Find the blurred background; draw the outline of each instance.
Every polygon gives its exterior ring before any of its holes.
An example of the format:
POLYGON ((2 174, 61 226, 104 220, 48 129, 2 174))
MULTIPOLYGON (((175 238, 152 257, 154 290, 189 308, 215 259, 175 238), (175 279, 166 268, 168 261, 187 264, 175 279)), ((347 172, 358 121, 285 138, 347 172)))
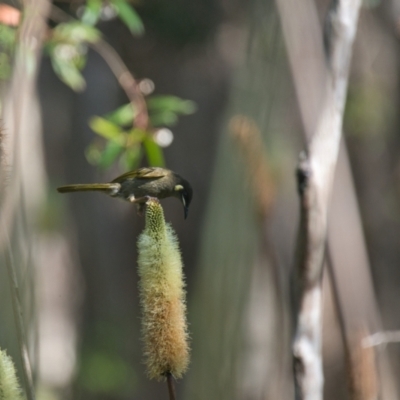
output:
MULTIPOLYGON (((22 309, 24 333, 28 346, 38 400, 89 400, 168 399, 165 384, 147 380, 141 350, 135 243, 145 223, 131 205, 97 193, 61 195, 55 191, 61 184, 107 182, 130 168, 161 163, 190 180, 195 193, 187 221, 183 219, 182 207, 174 198, 163 201, 166 219, 171 222, 179 237, 185 268, 189 325, 192 353, 190 371, 177 385, 178 399, 293 399, 291 352, 290 272, 294 264, 299 205, 295 175, 299 155, 306 143, 277 5, 271 0, 150 0, 127 3, 123 1, 19 1, 0 2, 0 49, 2 129, 0 268, 0 346, 14 358, 23 386, 23 368, 20 359, 21 332, 13 313, 15 290, 6 271, 15 272, 22 309), (136 77, 152 117, 150 126, 141 126, 137 113, 111 114, 129 102, 121 77, 125 66, 136 77), (135 145, 118 142, 129 134, 135 145), (84 26, 66 26, 78 19, 84 26), (117 65, 110 69, 110 57, 117 65), (23 19, 16 10, 25 10, 23 19)), ((328 246, 330 268, 324 271, 324 308, 323 345, 326 399, 351 399, 346 381, 346 339, 380 332, 400 330, 400 241, 399 29, 400 3, 395 1, 364 0, 352 60, 344 122, 344 135, 333 194, 328 246)), ((372 388, 364 398, 372 399, 380 389, 384 398, 398 399, 399 344, 374 347, 372 359, 379 367, 379 376, 362 375, 372 388)), ((319 0, 312 4, 322 26, 330 2, 319 0)))

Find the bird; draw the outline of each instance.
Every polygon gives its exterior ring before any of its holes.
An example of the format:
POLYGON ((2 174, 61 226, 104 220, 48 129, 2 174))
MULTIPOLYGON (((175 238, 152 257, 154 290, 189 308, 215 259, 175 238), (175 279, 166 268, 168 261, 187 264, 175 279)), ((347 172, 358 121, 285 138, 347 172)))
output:
POLYGON ((168 169, 157 167, 145 167, 124 173, 109 183, 77 184, 72 184, 56 188, 59 193, 63 193, 87 191, 97 191, 105 193, 111 196, 125 200, 138 205, 139 213, 143 211, 144 205, 150 196, 159 199, 163 199, 169 197, 174 197, 180 200, 184 209, 184 218, 186 219, 188 214, 189 206, 192 200, 193 192, 192 188, 189 182, 176 173, 168 169))

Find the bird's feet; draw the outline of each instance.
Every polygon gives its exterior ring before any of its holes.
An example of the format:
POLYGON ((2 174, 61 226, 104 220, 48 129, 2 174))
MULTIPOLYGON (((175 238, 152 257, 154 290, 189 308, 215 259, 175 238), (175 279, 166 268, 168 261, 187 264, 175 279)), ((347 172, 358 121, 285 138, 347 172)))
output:
POLYGON ((137 206, 138 214, 139 216, 143 216, 146 204, 147 204, 147 202, 151 200, 159 202, 158 201, 158 199, 154 197, 148 196, 144 196, 139 198, 135 198, 132 194, 129 199, 130 202, 136 204, 137 206))
POLYGON ((147 195, 139 198, 135 198, 132 194, 129 198, 129 200, 131 203, 138 204, 145 204, 151 199, 155 200, 154 199, 158 201, 158 199, 152 197, 147 195))

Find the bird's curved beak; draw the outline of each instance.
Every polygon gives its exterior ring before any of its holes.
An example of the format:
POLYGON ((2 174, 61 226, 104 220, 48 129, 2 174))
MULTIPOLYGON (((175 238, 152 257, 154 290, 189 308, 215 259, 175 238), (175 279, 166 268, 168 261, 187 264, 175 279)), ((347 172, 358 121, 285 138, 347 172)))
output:
POLYGON ((182 194, 181 199, 184 209, 184 219, 186 219, 188 214, 188 204, 187 206, 185 198, 182 194))

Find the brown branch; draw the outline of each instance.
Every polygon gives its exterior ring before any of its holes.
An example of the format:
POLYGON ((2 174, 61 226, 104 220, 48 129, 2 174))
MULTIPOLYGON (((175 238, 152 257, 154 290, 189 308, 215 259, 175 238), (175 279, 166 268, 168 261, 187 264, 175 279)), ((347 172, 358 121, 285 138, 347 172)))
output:
POLYGON ((113 47, 103 40, 101 39, 97 42, 90 45, 106 62, 118 80, 119 83, 125 92, 130 101, 135 107, 135 121, 134 119, 135 126, 143 130, 148 130, 149 120, 146 102, 137 82, 134 78, 132 74, 128 69, 123 61, 113 47))
POLYGON ((365 339, 369 337, 366 328, 362 328, 355 329, 353 326, 351 331, 346 325, 345 315, 339 295, 339 290, 337 281, 330 254, 330 249, 328 245, 328 256, 327 264, 332 293, 332 298, 336 308, 340 332, 345 355, 346 365, 346 373, 348 380, 350 396, 351 400, 372 400, 378 398, 379 388, 379 383, 376 358, 374 349, 368 348, 364 345, 365 339))
MULTIPOLYGON (((149 120, 146 102, 137 82, 119 55, 112 46, 110 46, 107 42, 100 38, 97 42, 89 44, 104 60, 108 65, 133 106, 135 115, 134 122, 135 126, 143 130, 147 130, 149 126, 149 120)), ((57 22, 75 21, 75 19, 59 8, 53 5, 51 7, 50 18, 57 22)))
MULTIPOLYGON (((292 7, 299 7, 298 2, 287 0, 277 0, 281 18, 305 130, 310 140, 306 154, 302 157, 297 174, 300 197, 300 206, 301 220, 299 230, 298 257, 294 281, 294 287, 296 331, 294 337, 293 352, 296 399, 321 400, 323 395, 323 379, 321 345, 322 339, 322 312, 321 279, 324 262, 329 202, 341 136, 343 115, 352 45, 355 35, 360 4, 360 0, 333 0, 334 5, 328 15, 330 29, 326 36, 329 52, 328 70, 323 67, 324 61, 321 32, 318 39, 310 49, 317 58, 309 62, 312 71, 317 71, 316 79, 323 77, 322 94, 312 90, 318 87, 318 82, 309 89, 313 102, 307 108, 302 102, 310 103, 307 99, 307 89, 301 81, 301 75, 297 68, 300 54, 304 55, 300 48, 306 40, 304 32, 319 32, 318 21, 314 5, 309 1, 304 2, 304 8, 308 7, 308 12, 301 10, 294 13, 292 7)), ((307 77, 312 81, 312 75, 307 77)))

